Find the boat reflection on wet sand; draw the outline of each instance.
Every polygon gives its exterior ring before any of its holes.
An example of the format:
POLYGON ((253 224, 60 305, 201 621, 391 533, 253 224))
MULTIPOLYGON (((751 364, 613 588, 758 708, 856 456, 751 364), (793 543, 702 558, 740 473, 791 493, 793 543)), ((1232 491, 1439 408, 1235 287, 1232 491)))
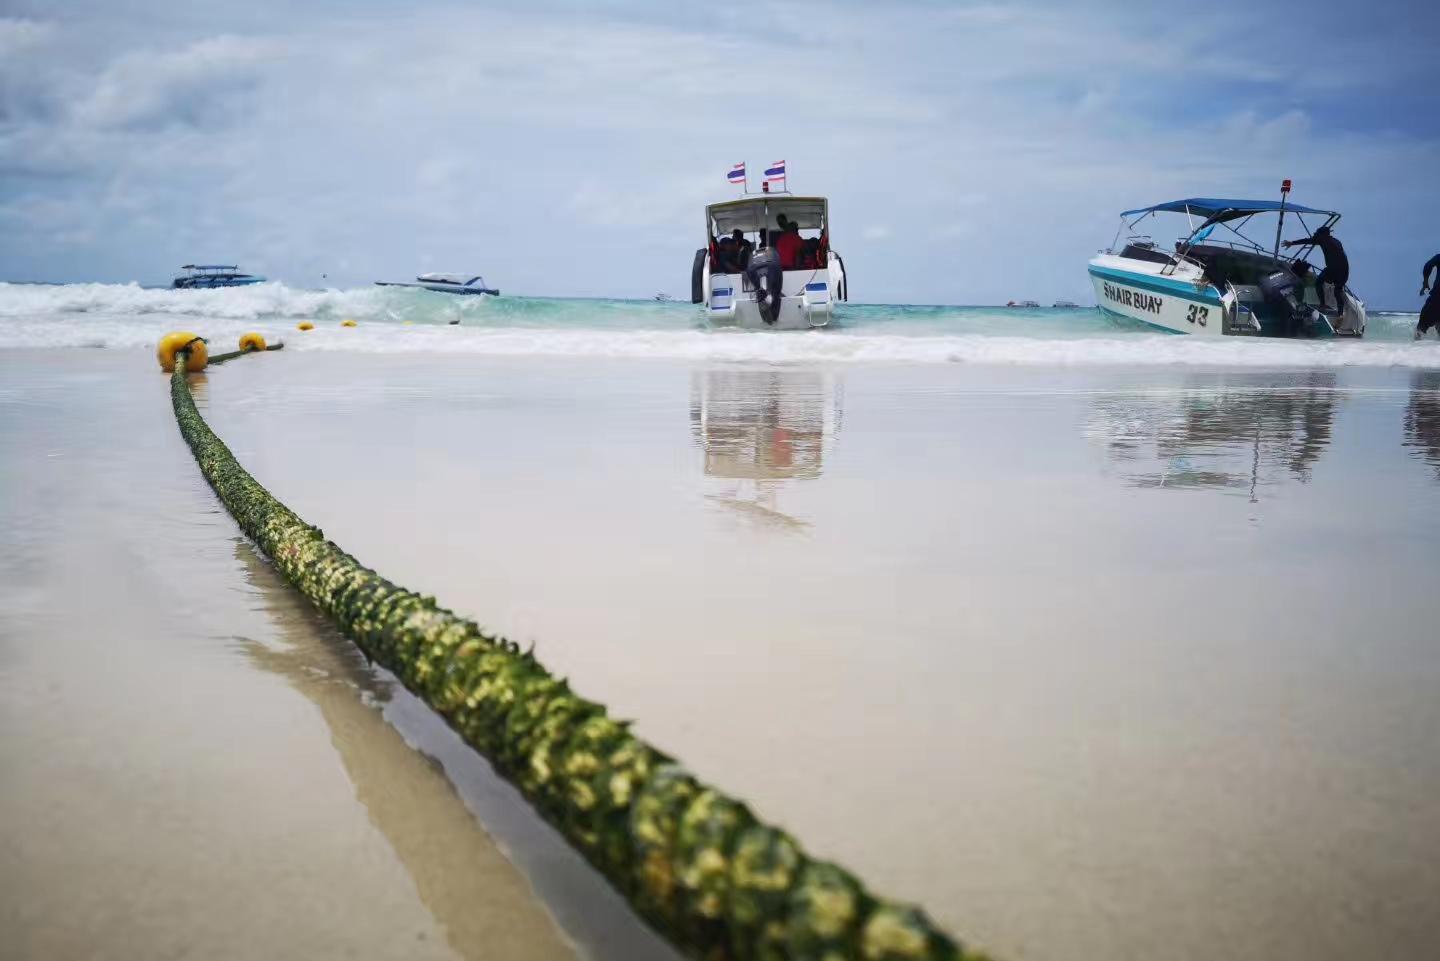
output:
POLYGON ((790 481, 815 479, 821 476, 824 457, 840 428, 842 391, 839 376, 831 371, 719 368, 699 371, 692 375, 690 412, 693 441, 704 450, 704 475, 718 482, 706 497, 755 521, 800 530, 809 523, 784 512, 778 506, 782 491, 790 481))
POLYGON ((1416 455, 1436 470, 1436 480, 1440 482, 1440 371, 1429 370, 1425 371, 1418 370, 1411 373, 1411 388, 1408 402, 1404 415, 1404 445, 1415 450, 1416 455))
POLYGON ((1292 384, 1276 384, 1275 375, 1238 373, 1187 379, 1196 386, 1178 391, 1101 394, 1095 401, 1086 428, 1089 435, 1103 441, 1110 460, 1120 467, 1126 481, 1136 487, 1195 488, 1230 488, 1247 491, 1254 500, 1258 489, 1284 474, 1304 484, 1310 480, 1313 468, 1330 442, 1339 391, 1334 371, 1312 371, 1297 376, 1292 384))

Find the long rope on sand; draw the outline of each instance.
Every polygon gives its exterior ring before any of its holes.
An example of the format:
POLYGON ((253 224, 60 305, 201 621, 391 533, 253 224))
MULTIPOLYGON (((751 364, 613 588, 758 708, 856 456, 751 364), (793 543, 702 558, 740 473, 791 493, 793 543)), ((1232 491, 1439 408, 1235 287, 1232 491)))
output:
POLYGON ((200 416, 191 396, 186 372, 188 351, 181 351, 171 378, 172 401, 179 428, 206 478, 233 517, 286 578, 373 661, 387 668, 477 750, 599 871, 645 920, 681 950, 705 961, 778 961, 784 959, 894 961, 983 959, 938 929, 921 909, 876 896, 844 868, 810 857, 790 834, 759 821, 745 804, 698 780, 662 752, 635 736, 602 705, 577 695, 526 651, 366 568, 281 503, 250 475, 200 416))

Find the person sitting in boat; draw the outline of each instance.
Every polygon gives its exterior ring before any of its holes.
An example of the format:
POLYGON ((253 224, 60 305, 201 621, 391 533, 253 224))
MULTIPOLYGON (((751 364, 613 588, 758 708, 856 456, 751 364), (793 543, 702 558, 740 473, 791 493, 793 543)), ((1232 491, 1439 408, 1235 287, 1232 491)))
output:
POLYGON ((1317 279, 1317 296, 1321 311, 1326 310, 1325 287, 1327 283, 1334 286, 1336 304, 1335 313, 1343 313, 1345 291, 1349 276, 1348 258, 1338 238, 1334 237, 1327 226, 1321 226, 1311 237, 1287 241, 1282 245, 1286 248, 1303 245, 1313 245, 1321 250, 1325 259, 1325 266, 1317 279))
POLYGON ((1422 287, 1420 293, 1424 295, 1429 291, 1429 296, 1420 313, 1415 333, 1415 339, 1421 339, 1433 326, 1437 331, 1437 336, 1440 336, 1440 253, 1428 260, 1422 269, 1422 287), (1436 272, 1436 280, 1433 291, 1430 278, 1432 270, 1436 272))
POLYGON ((731 236, 735 245, 738 266, 742 270, 747 266, 754 251, 754 244, 745 237, 742 229, 737 228, 732 231, 731 236))
POLYGON ((716 252, 716 268, 718 272, 726 274, 739 273, 743 271, 739 250, 734 238, 726 235, 718 240, 716 252))
POLYGON ((813 238, 802 238, 802 247, 798 266, 803 269, 818 269, 822 262, 820 237, 813 238))
POLYGON ((800 235, 798 224, 786 219, 781 214, 781 232, 775 241, 774 246, 779 257, 781 269, 797 269, 800 265, 800 259, 804 243, 800 235))

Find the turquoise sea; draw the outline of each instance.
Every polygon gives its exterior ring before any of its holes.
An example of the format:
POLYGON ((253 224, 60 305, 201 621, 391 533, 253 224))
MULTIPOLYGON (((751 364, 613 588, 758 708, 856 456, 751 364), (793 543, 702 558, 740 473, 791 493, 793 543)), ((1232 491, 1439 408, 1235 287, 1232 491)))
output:
POLYGON ((44 285, 0 284, 0 331, 10 347, 149 347, 165 330, 191 328, 224 343, 251 329, 301 348, 367 352, 428 351, 498 355, 647 357, 715 361, 1060 364, 1163 364, 1282 367, 1388 366, 1440 367, 1440 343, 1411 343, 1415 314, 1373 312, 1364 342, 1263 342, 1234 338, 1211 342, 1159 333, 1090 308, 1011 308, 982 306, 842 305, 831 329, 785 334, 708 330, 699 309, 687 303, 601 299, 565 299, 517 296, 462 298, 426 291, 377 288, 308 290, 268 283, 213 291, 186 291, 103 284, 44 285), (295 326, 309 320, 316 328, 300 337, 295 326), (339 329, 343 319, 357 320, 357 328, 339 329))

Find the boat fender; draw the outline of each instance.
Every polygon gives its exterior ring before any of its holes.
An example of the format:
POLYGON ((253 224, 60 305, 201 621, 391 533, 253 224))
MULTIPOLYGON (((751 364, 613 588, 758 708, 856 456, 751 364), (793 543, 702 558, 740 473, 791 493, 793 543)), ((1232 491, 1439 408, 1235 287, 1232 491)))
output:
POLYGON ((314 329, 314 324, 309 321, 302 321, 297 324, 297 330, 304 331, 308 331, 314 329))
POLYGON ((204 369, 208 362, 208 351, 204 339, 191 332, 171 332, 162 337, 157 345, 156 356, 162 370, 168 373, 175 369, 175 355, 182 350, 188 351, 186 371, 195 372, 204 369))
POLYGON ((343 327, 352 328, 357 326, 357 322, 352 319, 346 319, 341 322, 340 326, 343 327))
POLYGON ((704 300, 703 281, 704 266, 708 253, 707 249, 701 248, 696 251, 692 266, 691 286, 692 290, 692 303, 699 304, 704 300))
POLYGON ((267 347, 265 339, 261 334, 254 332, 248 332, 240 336, 238 346, 240 351, 244 352, 253 351, 265 351, 267 347))

